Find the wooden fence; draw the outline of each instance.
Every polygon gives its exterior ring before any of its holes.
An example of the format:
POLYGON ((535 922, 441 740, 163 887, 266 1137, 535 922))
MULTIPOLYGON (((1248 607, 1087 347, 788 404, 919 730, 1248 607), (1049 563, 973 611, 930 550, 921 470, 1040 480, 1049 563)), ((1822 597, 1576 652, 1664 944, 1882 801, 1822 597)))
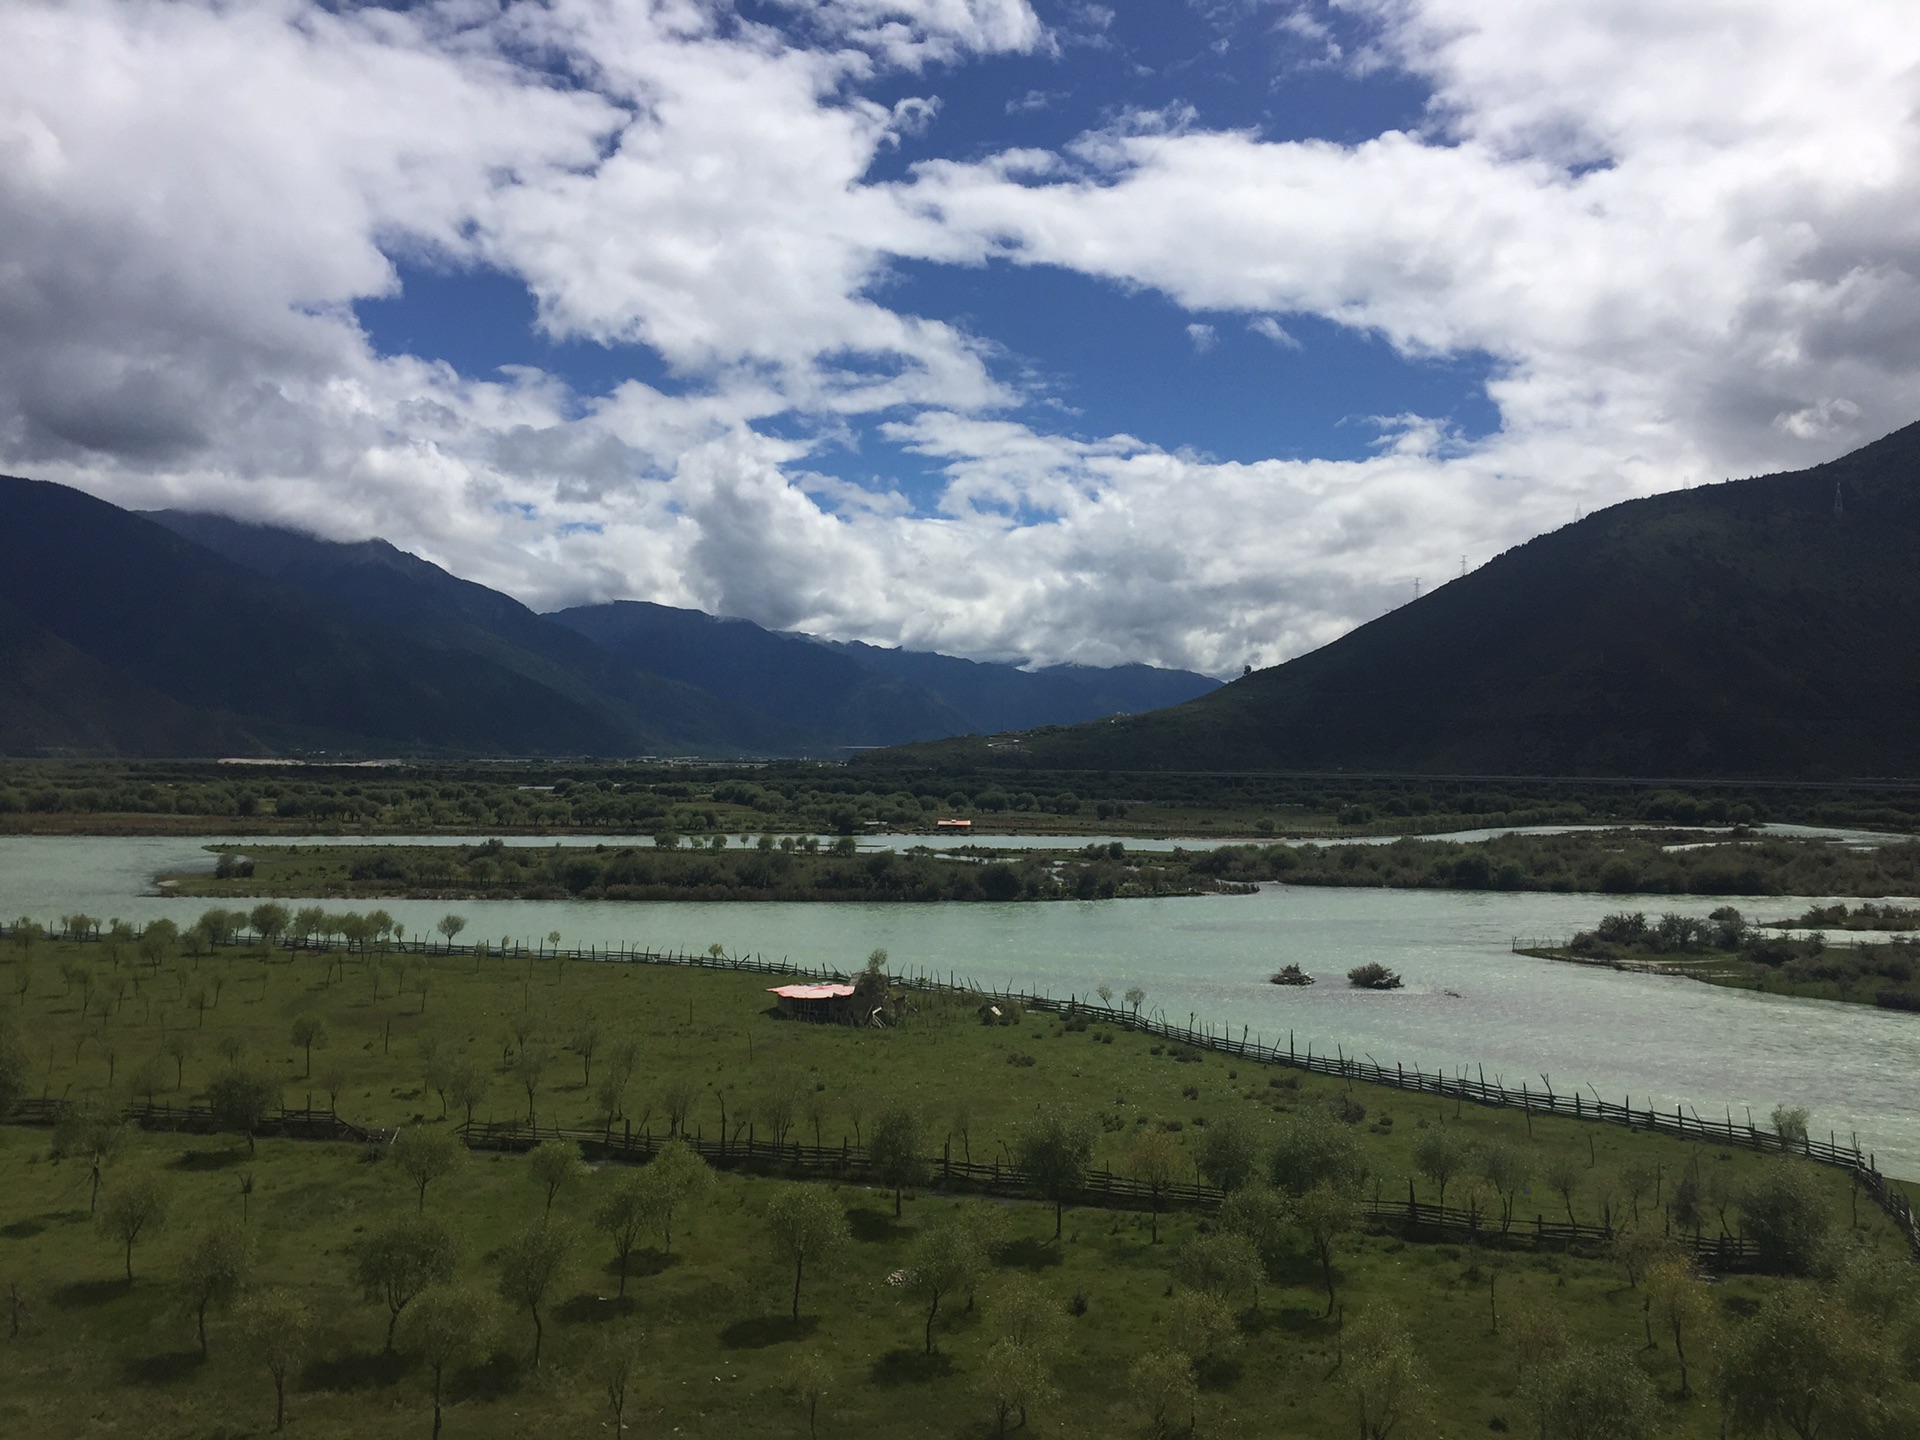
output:
MULTIPOLYGON (((1419 1241, 1476 1244, 1487 1248, 1568 1251, 1590 1255, 1604 1254, 1616 1235, 1615 1228, 1548 1219, 1544 1214, 1504 1221, 1490 1211, 1470 1211, 1416 1200, 1410 1181, 1405 1202, 1378 1194, 1359 1203, 1367 1224, 1419 1241)), ((883 1184, 864 1149, 844 1142, 838 1147, 809 1146, 799 1141, 763 1141, 748 1134, 707 1139, 701 1131, 680 1138, 713 1166, 806 1179, 837 1179, 870 1185, 883 1184)), ((571 1143, 591 1160, 643 1165, 653 1158, 664 1138, 630 1128, 541 1126, 522 1121, 462 1124, 457 1131, 471 1149, 522 1153, 547 1140, 571 1143)), ((1208 1185, 1172 1183, 1157 1187, 1103 1168, 1086 1171, 1067 1199, 1073 1206, 1142 1211, 1215 1211, 1227 1197, 1224 1191, 1208 1185)), ((925 1158, 919 1168, 926 1181, 940 1190, 1045 1199, 1039 1188, 1015 1166, 954 1159, 949 1144, 939 1156, 925 1158)), ((1722 1272, 1754 1269, 1758 1262, 1757 1246, 1743 1236, 1669 1233, 1671 1240, 1705 1267, 1722 1272)))
MULTIPOLYGON (((345 1140, 378 1144, 394 1133, 358 1125, 327 1109, 283 1107, 265 1117, 252 1133, 256 1136, 317 1140, 345 1140)), ((212 1134, 235 1129, 223 1121, 207 1106, 140 1103, 126 1106, 122 1118, 146 1130, 196 1134, 212 1134)), ((54 1127, 70 1106, 65 1100, 36 1098, 23 1099, 7 1118, 11 1124, 54 1127)))

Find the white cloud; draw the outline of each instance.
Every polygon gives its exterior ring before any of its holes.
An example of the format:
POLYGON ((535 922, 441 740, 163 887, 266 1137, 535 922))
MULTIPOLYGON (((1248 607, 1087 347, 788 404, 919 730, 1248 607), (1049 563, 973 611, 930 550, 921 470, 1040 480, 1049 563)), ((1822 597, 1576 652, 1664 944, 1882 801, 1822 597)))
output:
POLYGON ((1211 350, 1217 342, 1217 332, 1213 326, 1203 323, 1196 322, 1188 324, 1185 328, 1189 341, 1197 353, 1204 354, 1211 350))
POLYGON ((1302 348, 1300 342, 1273 317, 1268 315, 1261 315, 1248 322, 1248 329, 1284 349, 1298 350, 1302 348))
MULTIPOLYGON (((1887 0, 1690 0, 1657 8, 1581 0, 1494 7, 1468 0, 1348 0, 1372 32, 1369 58, 1422 76, 1436 97, 1428 129, 1346 145, 1207 131, 1186 107, 1124 118, 1070 148, 931 162, 892 184, 872 179, 874 157, 934 113, 941 66, 1053 44, 1025 0, 792 0, 807 43, 697 0, 430 5, 403 13, 300 3, 15 0, 0 19, 0 464, 136 503, 208 505, 348 536, 376 533, 541 604, 636 594, 826 633, 987 655, 1187 663, 1224 671, 1297 653, 1505 546, 1622 496, 1827 458, 1920 412, 1920 31, 1887 0), (1307 313, 1377 334, 1409 355, 1491 355, 1499 432, 1467 444, 1430 419, 1401 416, 1369 459, 1212 464, 1124 437, 1067 436, 1009 418, 1020 391, 993 373, 991 341, 900 311, 881 282, 894 259, 1057 266, 1172 298, 1202 349, 1226 316, 1287 347, 1286 316, 1307 313), (591 397, 524 369, 481 383, 420 359, 373 355, 349 306, 394 284, 393 254, 497 266, 525 278, 553 335, 654 346, 677 376, 676 394, 635 382, 591 397), (945 474, 935 513, 820 472, 819 448, 845 442, 861 420, 945 474), (888 107, 861 98, 860 86, 888 67, 929 93, 888 107), (777 415, 820 439, 773 440, 750 427, 777 415)), ((1318 42, 1311 14, 1283 5, 1279 22, 1318 42)))

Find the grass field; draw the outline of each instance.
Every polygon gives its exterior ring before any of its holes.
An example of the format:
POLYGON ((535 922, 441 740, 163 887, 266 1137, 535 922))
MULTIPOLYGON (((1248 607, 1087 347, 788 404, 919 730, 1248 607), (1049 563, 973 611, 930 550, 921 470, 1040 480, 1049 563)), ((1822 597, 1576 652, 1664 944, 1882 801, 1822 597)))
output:
MULTIPOLYGON (((965 1006, 928 1003, 891 1032, 805 1025, 769 1015, 764 976, 657 967, 412 957, 404 976, 375 957, 237 951, 143 961, 134 945, 44 943, 0 949, 0 995, 13 1004, 33 1061, 29 1093, 76 1099, 155 1085, 157 1100, 191 1101, 230 1054, 274 1071, 295 1106, 308 1095, 365 1124, 443 1126, 440 1098, 424 1085, 423 1040, 474 1060, 491 1082, 475 1118, 526 1116, 529 1096, 506 1062, 518 1050, 547 1057, 531 1101, 542 1124, 602 1122, 578 1045, 593 1025, 597 1081, 623 1042, 634 1047, 624 1121, 661 1132, 670 1089, 693 1091, 688 1123, 713 1136, 722 1120, 762 1123, 789 1096, 800 1139, 849 1140, 891 1103, 918 1111, 930 1146, 993 1159, 1039 1106, 1066 1106, 1097 1121, 1096 1165, 1124 1166, 1135 1134, 1174 1126, 1183 1146, 1235 1117, 1269 1137, 1301 1111, 1338 1099, 1366 1147, 1374 1189, 1404 1196, 1420 1137, 1440 1128, 1525 1151, 1538 1178, 1561 1156, 1576 1162, 1575 1213, 1594 1221, 1603 1193, 1624 1209, 1622 1174, 1655 1166, 1672 1178, 1696 1160, 1733 1193, 1779 1161, 1593 1124, 1525 1117, 1205 1057, 1186 1061, 1132 1032, 1065 1029, 1050 1016, 987 1028, 965 1006), (296 1019, 313 1016, 326 1028, 311 1057, 290 1039, 296 1019)), ((611 1247, 588 1223, 620 1169, 609 1165, 559 1193, 553 1213, 578 1231, 577 1263, 549 1300, 540 1368, 526 1312, 505 1316, 490 1358, 453 1376, 448 1436, 601 1433, 612 1425, 597 1358, 609 1344, 638 1344, 643 1355, 626 1414, 635 1435, 806 1435, 808 1415, 782 1388, 796 1354, 818 1356, 827 1377, 820 1434, 967 1437, 994 1433, 979 1381, 999 1329, 994 1297, 1015 1277, 1035 1279, 1070 1317, 1051 1375, 1056 1395, 1031 1407, 1032 1435, 1103 1436, 1149 1433, 1126 1380, 1133 1360, 1167 1342, 1174 1257, 1205 1220, 1169 1215, 1153 1245, 1145 1214, 1077 1208, 1056 1244, 1051 1206, 911 1193, 897 1222, 889 1193, 825 1185, 847 1213, 853 1239, 834 1266, 808 1277, 799 1324, 787 1318, 792 1271, 768 1247, 763 1212, 790 1181, 727 1172, 677 1228, 672 1255, 638 1255, 625 1302, 616 1301, 611 1247), (975 1307, 945 1306, 931 1357, 923 1353, 920 1312, 887 1284, 917 1234, 949 1214, 991 1206, 1005 1225, 975 1307)), ((0 1127, 0 1286, 16 1285, 31 1320, 6 1346, 0 1434, 242 1437, 271 1430, 274 1390, 227 1315, 215 1314, 204 1364, 175 1282, 180 1256, 213 1219, 246 1217, 259 1246, 254 1282, 297 1291, 317 1318, 310 1347, 289 1385, 289 1430, 303 1436, 427 1435, 432 1421, 424 1369, 380 1353, 387 1312, 351 1282, 355 1248, 372 1229, 415 1208, 409 1183, 362 1145, 272 1140, 139 1134, 107 1170, 104 1194, 156 1175, 169 1192, 168 1222, 136 1245, 130 1286, 119 1247, 90 1224, 86 1166, 51 1157, 49 1131, 0 1127)), ((1531 1432, 1518 1396, 1513 1317, 1528 1308, 1553 1312, 1579 1342, 1629 1351, 1659 1387, 1668 1435, 1715 1436, 1720 1422, 1706 1391, 1682 1400, 1671 1345, 1645 1346, 1640 1294, 1603 1260, 1552 1254, 1489 1254, 1377 1234, 1349 1237, 1336 1258, 1343 1318, 1380 1306, 1402 1315, 1432 1387, 1435 1436, 1531 1432), (1492 1334, 1488 1282, 1494 1264, 1505 1332, 1492 1334)), ((1198 1434, 1351 1435, 1355 1403, 1339 1320, 1326 1318, 1318 1262, 1297 1246, 1239 1314, 1236 1353, 1205 1371, 1193 1413, 1198 1434)), ((543 1209, 527 1158, 474 1155, 424 1201, 461 1236, 461 1275, 490 1286, 495 1254, 543 1209)), ((1733 1276, 1711 1287, 1716 1308, 1736 1324, 1783 1281, 1733 1276)), ((1851 1201, 1843 1174, 1806 1166, 1847 1233, 1851 1201)), ((1864 1203, 1851 1242, 1895 1254, 1899 1241, 1864 1203)), ((1536 1177, 1519 1216, 1562 1213, 1563 1198, 1536 1177)))

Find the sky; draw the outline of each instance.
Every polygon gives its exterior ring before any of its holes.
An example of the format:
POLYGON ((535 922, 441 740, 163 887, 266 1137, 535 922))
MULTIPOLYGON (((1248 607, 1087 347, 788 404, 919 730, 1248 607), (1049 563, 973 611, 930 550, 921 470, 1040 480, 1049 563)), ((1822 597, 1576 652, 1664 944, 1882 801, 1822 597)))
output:
POLYGON ((213 510, 347 540, 379 536, 539 608, 638 597, 828 636, 1003 660, 1180 665, 1225 676, 1299 655, 1584 512, 1642 494, 1822 462, 1920 417, 1920 29, 1906 0, 1134 0, 467 0, 381 5, 301 0, 8 0, 0 26, 0 470, 73 484, 122 505, 213 510))

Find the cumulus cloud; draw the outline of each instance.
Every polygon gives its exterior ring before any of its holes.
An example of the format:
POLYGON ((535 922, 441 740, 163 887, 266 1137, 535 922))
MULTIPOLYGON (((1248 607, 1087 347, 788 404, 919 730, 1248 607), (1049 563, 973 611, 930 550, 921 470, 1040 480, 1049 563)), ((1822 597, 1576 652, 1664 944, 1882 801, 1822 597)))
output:
MULTIPOLYGON (((1188 106, 1127 115, 1065 147, 935 158, 881 181, 874 160, 937 115, 943 72, 990 55, 1051 53, 1057 43, 1024 0, 787 0, 777 26, 702 0, 441 2, 406 10, 205 0, 15 0, 0 19, 0 464, 137 504, 200 505, 351 537, 376 533, 538 604, 638 595, 822 633, 999 657, 1183 663, 1223 672, 1296 654, 1529 535, 1625 495, 1827 458, 1920 412, 1920 34, 1891 0, 1634 6, 1579 0, 1496 7, 1459 0, 1343 0, 1339 65, 1396 67, 1433 93, 1424 125, 1348 144, 1208 129, 1188 106), (1204 350, 1227 322, 1295 348, 1287 317, 1311 314, 1379 337, 1410 357, 1490 356, 1499 429, 1469 443, 1429 416, 1394 417, 1366 459, 1214 463, 1127 437, 1078 434, 978 335, 890 304, 890 265, 1051 266, 1166 297, 1190 313, 1189 344, 1204 350), (551 337, 652 346, 674 379, 584 395, 531 368, 476 379, 424 358, 375 355, 350 307, 396 285, 395 257, 494 267, 525 280, 551 337), (824 474, 823 453, 873 431, 942 477, 931 505, 824 474)), ((1282 4, 1273 20, 1304 41, 1333 44, 1327 8, 1282 4)))

